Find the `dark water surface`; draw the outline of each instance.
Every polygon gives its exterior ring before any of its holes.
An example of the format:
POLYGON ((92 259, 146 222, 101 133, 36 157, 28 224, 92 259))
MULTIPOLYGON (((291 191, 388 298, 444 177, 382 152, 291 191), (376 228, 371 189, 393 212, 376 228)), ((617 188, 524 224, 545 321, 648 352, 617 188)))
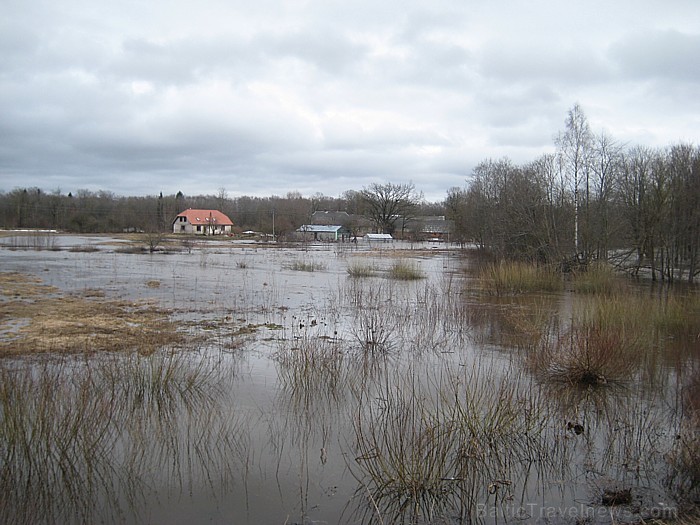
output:
POLYGON ((17 242, 0 249, 1 271, 26 272, 68 293, 103 290, 107 299, 150 300, 169 310, 193 343, 147 356, 118 354, 5 360, 3 377, 14 382, 16 402, 28 405, 25 413, 10 425, 10 413, 3 413, 1 518, 8 523, 102 522, 109 523, 333 524, 342 523, 612 523, 673 516, 687 499, 688 482, 668 462, 686 433, 682 393, 694 373, 693 342, 682 343, 672 359, 661 356, 622 382, 589 389, 537 381, 526 366, 520 343, 509 337, 508 313, 514 310, 567 312, 573 299, 566 293, 501 301, 480 299, 467 272, 470 255, 454 250, 367 250, 330 246, 301 249, 206 244, 180 253, 126 254, 106 237, 59 237, 60 250, 17 249, 17 242), (388 272, 397 261, 417 269, 425 278, 413 281, 392 280, 388 272), (373 277, 350 278, 347 268, 357 264, 373 269, 373 277), (68 246, 96 245, 94 252, 68 251, 68 246), (18 443, 37 448, 22 461, 18 443))

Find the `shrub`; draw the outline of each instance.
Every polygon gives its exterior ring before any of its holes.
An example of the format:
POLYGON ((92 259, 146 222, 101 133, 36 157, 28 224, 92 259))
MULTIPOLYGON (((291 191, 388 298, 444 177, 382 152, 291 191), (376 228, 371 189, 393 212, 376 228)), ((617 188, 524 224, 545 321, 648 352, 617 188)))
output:
POLYGON ((530 355, 530 363, 540 375, 546 379, 583 387, 593 387, 620 381, 629 377, 635 366, 635 360, 631 358, 634 345, 621 331, 604 329, 599 326, 587 324, 579 324, 573 326, 551 343, 543 342, 538 350, 530 355))

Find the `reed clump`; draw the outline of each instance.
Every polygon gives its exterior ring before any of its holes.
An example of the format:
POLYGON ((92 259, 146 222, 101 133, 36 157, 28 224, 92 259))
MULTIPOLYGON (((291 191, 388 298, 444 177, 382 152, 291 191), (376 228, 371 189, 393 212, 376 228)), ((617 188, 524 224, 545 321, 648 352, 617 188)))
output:
POLYGON ((561 275, 550 267, 539 266, 534 264, 515 261, 508 262, 502 261, 498 263, 488 263, 479 271, 479 277, 483 284, 485 291, 490 294, 499 296, 538 292, 554 292, 563 290, 563 281, 561 275))
POLYGON ((459 515, 466 523, 474 519, 477 503, 485 501, 500 491, 500 497, 507 498, 514 480, 519 478, 518 465, 526 465, 532 461, 546 461, 546 442, 542 437, 545 427, 536 399, 519 390, 520 377, 507 373, 501 377, 493 367, 486 368, 478 364, 463 375, 446 371, 422 384, 410 370, 387 382, 379 395, 379 401, 362 407, 355 421, 354 462, 349 468, 361 485, 357 493, 358 497, 370 497, 373 506, 367 508, 368 514, 377 514, 387 523, 438 523, 450 516, 459 515))
POLYGON ((398 260, 392 264, 389 270, 389 275, 392 279, 409 281, 412 280, 419 280, 425 278, 425 275, 417 264, 415 263, 403 260, 398 260))
POLYGON ((570 328, 550 344, 543 345, 531 356, 531 364, 540 375, 546 379, 582 387, 600 386, 630 378, 636 364, 633 354, 634 346, 618 332, 603 329, 599 327, 584 324, 570 328))
POLYGON ((353 278, 364 278, 373 277, 376 273, 376 269, 374 265, 370 263, 362 261, 352 261, 348 264, 347 271, 348 275, 353 278))
POLYGON ((681 336, 688 337, 692 339, 700 339, 700 294, 693 293, 688 295, 672 295, 665 298, 661 298, 656 309, 654 320, 657 326, 666 333, 681 336))
POLYGON ((286 267, 287 268, 294 271, 300 271, 309 272, 322 271, 326 269, 327 265, 324 263, 317 261, 295 260, 288 264, 286 267))
POLYGON ((92 253, 100 251, 98 247, 94 245, 89 244, 80 245, 72 246, 68 251, 75 253, 92 253))
POLYGON ((106 359, 81 360, 72 358, 44 359, 40 362, 18 361, 0 363, 0 498, 0 523, 75 523, 109 522, 115 514, 124 519, 127 507, 141 498, 160 461, 173 462, 166 459, 182 449, 181 431, 190 433, 197 425, 189 418, 177 419, 176 414, 211 414, 219 391, 220 368, 216 362, 204 360, 195 363, 188 355, 162 353, 149 356, 114 354, 106 359), (182 429, 177 425, 187 423, 182 429))
POLYGON ((138 245, 127 245, 125 246, 121 246, 115 249, 115 253, 126 254, 144 254, 148 251, 147 247, 138 245))
POLYGON ((614 294, 591 296, 580 302, 577 315, 585 322, 597 325, 606 330, 622 332, 625 337, 633 339, 641 349, 648 350, 661 349, 670 338, 696 338, 700 331, 700 296, 696 295, 689 296, 668 294, 660 295, 649 295, 638 293, 618 293, 614 294))
POLYGON ((304 336, 292 341, 283 341, 275 355, 281 384, 283 389, 297 405, 307 406, 317 400, 335 400, 341 396, 341 388, 345 381, 344 354, 335 342, 328 339, 310 336, 304 336))
POLYGON ((391 313, 377 308, 362 309, 357 311, 356 318, 351 328, 351 332, 363 351, 369 354, 385 354, 391 351, 394 346, 394 338, 397 333, 396 320, 391 318, 391 313))

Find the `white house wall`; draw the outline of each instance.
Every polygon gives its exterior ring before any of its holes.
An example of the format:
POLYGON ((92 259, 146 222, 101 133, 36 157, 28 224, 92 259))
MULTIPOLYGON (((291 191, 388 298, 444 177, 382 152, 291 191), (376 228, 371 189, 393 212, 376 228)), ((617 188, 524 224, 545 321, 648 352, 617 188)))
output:
MULTIPOLYGON (((175 221, 173 224, 173 233, 201 235, 204 235, 208 233, 210 229, 208 224, 202 224, 194 225, 187 221, 183 222, 175 221), (202 226, 198 232, 196 226, 202 226), (184 225, 185 229, 180 228, 184 225)), ((213 234, 217 235, 229 233, 233 230, 230 225, 223 225, 223 231, 221 226, 215 224, 213 234)))

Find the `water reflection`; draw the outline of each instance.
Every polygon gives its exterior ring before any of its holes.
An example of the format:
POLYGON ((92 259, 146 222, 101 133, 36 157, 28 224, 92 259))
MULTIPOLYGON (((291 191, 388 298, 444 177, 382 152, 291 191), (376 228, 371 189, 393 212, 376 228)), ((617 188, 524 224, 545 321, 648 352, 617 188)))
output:
POLYGON ((16 503, 2 506, 0 518, 4 523, 113 521, 116 516, 141 516, 153 487, 167 484, 183 489, 191 483, 210 483, 218 488, 219 472, 234 469, 240 449, 235 418, 222 418, 221 380, 226 367, 220 362, 200 358, 194 361, 188 355, 163 352, 146 357, 137 354, 90 359, 65 358, 38 362, 3 363, 0 369, 0 397, 2 420, 0 440, 3 444, 2 493, 16 503), (217 470, 215 482, 211 470, 214 465, 217 470))

